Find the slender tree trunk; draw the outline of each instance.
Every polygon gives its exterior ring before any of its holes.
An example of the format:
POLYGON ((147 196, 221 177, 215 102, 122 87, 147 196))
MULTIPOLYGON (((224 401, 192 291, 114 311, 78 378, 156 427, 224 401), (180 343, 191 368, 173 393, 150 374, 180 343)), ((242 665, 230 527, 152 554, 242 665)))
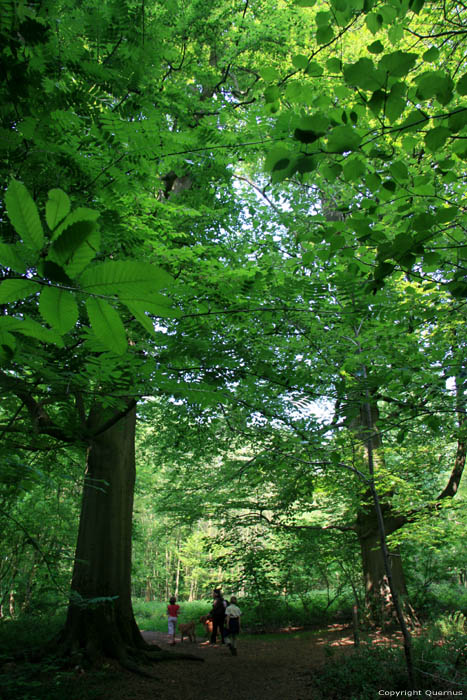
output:
POLYGON ((180 570, 181 564, 179 552, 178 546, 179 547, 180 542, 178 539, 177 546, 177 565, 176 569, 175 586, 175 590, 174 594, 177 599, 179 594, 180 574, 180 570))
MULTIPOLYGON (((91 659, 101 656, 110 656, 125 662, 127 646, 144 648, 145 644, 134 619, 131 600, 131 548, 133 493, 135 476, 134 438, 137 408, 133 407, 108 429, 94 437, 88 451, 87 464, 68 615, 61 640, 70 651, 84 650, 91 659)), ((90 426, 102 418, 96 414, 90 417, 90 426)))
POLYGON ((148 577, 146 581, 145 598, 145 602, 149 602, 154 599, 153 598, 153 590, 151 581, 148 577))

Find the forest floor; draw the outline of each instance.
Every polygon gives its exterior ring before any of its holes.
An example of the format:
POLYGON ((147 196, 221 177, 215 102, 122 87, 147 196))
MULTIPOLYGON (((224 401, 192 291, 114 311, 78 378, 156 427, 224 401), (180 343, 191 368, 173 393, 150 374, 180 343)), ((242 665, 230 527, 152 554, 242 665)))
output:
MULTIPOLYGON (((144 700, 156 698, 162 700, 313 700, 313 675, 326 661, 339 655, 350 654, 355 650, 351 629, 337 623, 319 631, 281 630, 281 634, 238 637, 238 656, 232 656, 227 646, 209 644, 205 639, 192 643, 185 641, 169 648, 167 635, 159 632, 143 631, 143 635, 147 641, 158 645, 163 649, 173 649, 175 654, 179 652, 191 653, 202 659, 204 663, 187 660, 175 661, 162 661, 149 668, 155 679, 143 678, 129 672, 115 669, 115 675, 106 673, 105 683, 101 687, 101 692, 96 687, 92 696, 98 700, 144 700)), ((400 638, 398 634, 385 635, 374 633, 371 637, 371 644, 400 645, 400 638)), ((329 697, 334 697, 330 687, 329 697)))

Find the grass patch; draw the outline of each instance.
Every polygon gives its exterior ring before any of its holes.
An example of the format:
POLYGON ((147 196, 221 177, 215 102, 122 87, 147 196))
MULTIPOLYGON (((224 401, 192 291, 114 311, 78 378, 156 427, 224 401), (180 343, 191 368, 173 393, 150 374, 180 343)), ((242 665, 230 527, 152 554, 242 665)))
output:
MULTIPOLYGON (((160 602, 156 601, 146 602, 142 600, 133 600, 133 608, 136 621, 140 629, 167 633, 167 603, 160 602)), ((212 606, 211 601, 197 601, 187 602, 179 601, 180 608, 179 621, 183 623, 188 622, 192 620, 196 622, 196 635, 202 637, 204 634, 204 627, 199 621, 200 617, 209 613, 212 606)))

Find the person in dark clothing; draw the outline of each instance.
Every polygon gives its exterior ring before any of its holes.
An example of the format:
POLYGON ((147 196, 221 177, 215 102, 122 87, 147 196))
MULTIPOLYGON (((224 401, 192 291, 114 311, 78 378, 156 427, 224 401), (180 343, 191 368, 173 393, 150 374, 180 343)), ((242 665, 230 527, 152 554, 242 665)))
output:
POLYGON ((213 627, 210 641, 211 645, 216 643, 218 630, 220 631, 222 644, 224 644, 224 632, 225 610, 227 606, 227 601, 223 600, 221 589, 215 589, 213 592, 213 606, 209 616, 212 618, 213 627))

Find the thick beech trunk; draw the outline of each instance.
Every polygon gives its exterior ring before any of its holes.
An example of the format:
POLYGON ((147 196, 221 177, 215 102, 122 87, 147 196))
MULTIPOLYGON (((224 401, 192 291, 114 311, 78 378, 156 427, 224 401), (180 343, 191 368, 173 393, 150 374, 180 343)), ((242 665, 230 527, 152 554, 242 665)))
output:
MULTIPOLYGON (((367 616, 372 623, 381 626, 397 622, 397 615, 390 589, 386 568, 375 506, 370 488, 365 494, 357 516, 356 529, 361 551, 363 572, 365 584, 365 607, 367 616)), ((372 461, 372 471, 377 471, 384 467, 384 451, 378 427, 379 412, 376 403, 364 402, 361 407, 360 413, 353 426, 359 441, 356 451, 356 457, 362 460, 363 468, 372 461)), ((393 590, 408 618, 414 619, 413 611, 408 602, 408 595, 401 558, 397 547, 389 551, 389 564, 393 590)), ((384 529, 386 537, 401 527, 404 520, 395 516, 388 505, 381 504, 381 513, 384 523, 384 529)))
MULTIPOLYGON (((397 622, 394 606, 392 600, 387 577, 376 518, 373 512, 360 512, 357 519, 357 533, 361 550, 363 571, 365 584, 365 608, 370 621, 376 625, 381 626, 397 622)), ((400 553, 398 548, 391 548, 390 553, 390 562, 393 586, 404 610, 410 619, 413 619, 413 612, 408 601, 408 595, 400 553)), ((399 528, 398 520, 385 513, 386 536, 390 534, 399 528)))
MULTIPOLYGON (((133 498, 135 475, 134 439, 135 435, 136 408, 132 407, 114 425, 93 438, 89 449, 72 583, 72 589, 65 628, 62 635, 62 641, 70 651, 84 650, 89 657, 110 656, 121 660, 125 658, 127 647, 146 647, 134 619, 131 601, 131 547, 133 498)), ((102 422, 102 414, 90 417, 90 427, 102 422)))

